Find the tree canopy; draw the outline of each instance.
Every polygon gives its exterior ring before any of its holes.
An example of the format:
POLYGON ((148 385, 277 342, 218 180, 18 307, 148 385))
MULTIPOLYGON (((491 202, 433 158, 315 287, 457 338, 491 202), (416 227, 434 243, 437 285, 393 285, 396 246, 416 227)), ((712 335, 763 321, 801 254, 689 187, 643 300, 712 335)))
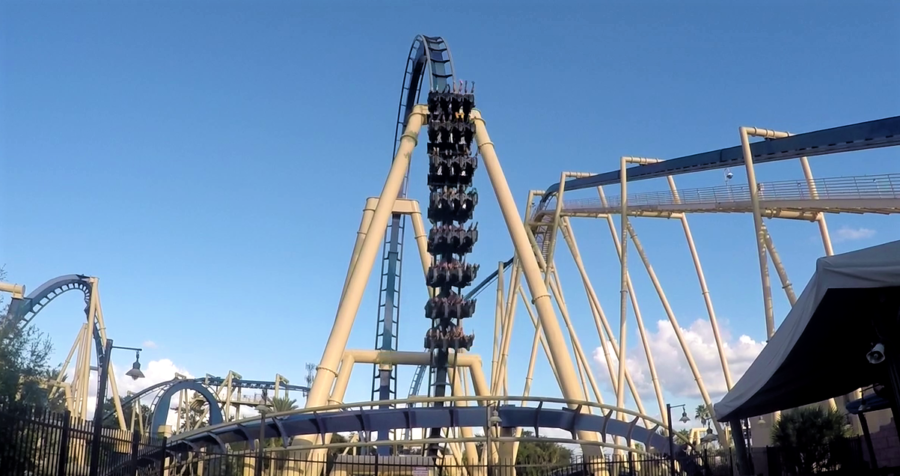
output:
MULTIPOLYGON (((33 410, 29 408, 38 407, 52 410, 48 396, 47 382, 55 373, 48 363, 53 349, 49 339, 34 327, 30 326, 26 328, 0 337, 0 411, 0 440, 0 449, 5 450, 4 457, 0 458, 0 474, 11 474, 12 468, 31 470, 35 465, 28 452, 20 450, 21 445, 25 445, 35 438, 34 429, 10 430, 19 427, 20 420, 38 415, 44 410, 33 410)), ((6 318, 8 304, 0 293, 0 318, 6 318)), ((0 267, 0 282, 6 278, 5 270, 0 267)))
POLYGON ((845 417, 835 410, 831 409, 826 411, 816 406, 796 409, 783 413, 772 429, 772 440, 774 445, 782 450, 782 460, 788 470, 797 472, 794 474, 809 474, 830 464, 830 459, 832 455, 832 446, 844 440, 849 435, 849 429, 845 421, 845 417))
MULTIPOLYGON (((54 369, 49 364, 53 348, 49 339, 33 325, 19 331, 11 333, 0 341, 0 402, 47 406, 49 402, 46 382, 54 376, 54 369)), ((8 306, 4 296, 0 293, 0 318, 6 318, 8 306)), ((6 271, 0 267, 0 282, 6 278, 6 271)))

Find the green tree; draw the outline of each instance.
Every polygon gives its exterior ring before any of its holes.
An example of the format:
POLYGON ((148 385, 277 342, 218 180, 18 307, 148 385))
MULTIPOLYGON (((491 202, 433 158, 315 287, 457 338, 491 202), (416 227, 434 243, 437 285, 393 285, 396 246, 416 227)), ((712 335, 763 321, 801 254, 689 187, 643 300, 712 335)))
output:
POLYGON ((786 470, 795 474, 810 474, 830 465, 832 457, 830 447, 846 438, 850 432, 845 423, 845 419, 838 411, 830 409, 826 411, 816 406, 796 409, 783 413, 772 429, 772 443, 781 450, 782 461, 786 470))
POLYGON ((712 421, 712 413, 707 405, 701 404, 696 407, 695 413, 695 418, 700 421, 702 426, 706 426, 710 422, 712 421))
MULTIPOLYGON (((572 460, 572 454, 571 450, 557 443, 548 441, 524 441, 520 443, 515 463, 517 467, 517 474, 524 476, 531 476, 545 473, 548 467, 557 467, 571 464, 572 460)), ((523 437, 535 437, 532 432, 525 430, 522 434, 523 437)))
POLYGON ((271 401, 271 405, 274 412, 284 412, 294 410, 298 408, 296 399, 291 399, 287 397, 274 397, 271 401))
MULTIPOLYGON (((9 328, 0 337, 0 429, 0 446, 6 453, 0 460, 0 474, 17 474, 34 471, 37 462, 30 457, 34 452, 29 448, 22 448, 21 445, 47 444, 47 440, 40 440, 33 425, 25 429, 16 430, 24 419, 41 418, 49 403, 46 383, 53 373, 53 369, 48 364, 52 348, 50 341, 34 327, 29 327, 20 330, 9 328)), ((7 318, 8 304, 0 294, 0 323, 7 318)), ((5 280, 7 272, 0 267, 0 281, 5 280)))

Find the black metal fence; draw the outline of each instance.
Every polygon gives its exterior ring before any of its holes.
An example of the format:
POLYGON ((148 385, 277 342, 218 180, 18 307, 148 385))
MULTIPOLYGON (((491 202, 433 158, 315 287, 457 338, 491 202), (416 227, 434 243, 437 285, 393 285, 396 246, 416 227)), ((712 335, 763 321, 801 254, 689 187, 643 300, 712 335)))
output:
MULTIPOLYGON (((366 455, 358 456, 331 454, 317 460, 311 459, 303 449, 283 450, 267 451, 262 458, 255 452, 219 454, 208 452, 199 452, 184 454, 169 459, 166 468, 170 474, 188 474, 210 476, 251 476, 255 475, 296 476, 315 474, 323 474, 331 476, 461 476, 465 475, 510 476, 672 476, 670 459, 664 455, 650 455, 626 457, 574 458, 570 461, 536 464, 517 464, 501 461, 485 467, 484 465, 471 467, 450 456, 441 457, 436 460, 419 455, 385 456, 366 455)), ((732 475, 729 461, 723 465, 703 460, 702 455, 695 455, 694 473, 677 462, 676 476, 707 476, 732 475)))
MULTIPOLYGON (((630 455, 625 457, 579 458, 555 463, 529 464, 502 462, 471 471, 451 456, 434 459, 414 454, 380 457, 374 455, 354 456, 339 454, 332 450, 320 460, 311 460, 309 451, 301 448, 271 449, 261 457, 254 451, 235 451, 223 455, 209 450, 174 455, 166 453, 166 440, 106 427, 95 439, 92 422, 72 418, 68 412, 57 413, 15 404, 0 404, 0 476, 166 476, 181 475, 204 476, 299 476, 303 475, 362 476, 574 476, 734 476, 733 455, 729 450, 696 452, 678 460, 673 474, 672 462, 667 455, 630 455), (91 448, 101 445, 97 474, 90 474, 91 448)), ((805 476, 809 474, 844 474, 856 476, 895 473, 888 469, 870 470, 860 439, 851 439, 814 452, 814 462, 807 456, 784 452, 776 448, 755 448, 751 450, 752 474, 770 476, 805 476)))
POLYGON ((68 411, 59 413, 14 403, 0 404, 0 476, 97 476, 102 475, 118 476, 146 474, 138 468, 147 467, 145 459, 157 457, 166 444, 164 440, 151 439, 137 432, 133 433, 117 429, 103 428, 98 441, 93 435, 93 422, 72 418, 68 411), (89 473, 91 448, 99 444, 101 448, 97 475, 89 473))

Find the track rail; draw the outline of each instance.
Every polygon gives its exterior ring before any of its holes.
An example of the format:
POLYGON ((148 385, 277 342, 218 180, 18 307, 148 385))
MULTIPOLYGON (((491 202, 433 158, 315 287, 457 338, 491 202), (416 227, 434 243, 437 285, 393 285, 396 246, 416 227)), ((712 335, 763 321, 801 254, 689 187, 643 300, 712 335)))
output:
MULTIPOLYGON (((887 118, 794 135, 785 138, 766 140, 750 144, 755 164, 765 163, 803 157, 808 157, 879 148, 900 146, 900 116, 887 118)), ((630 168, 627 181, 631 182, 682 174, 733 167, 744 163, 741 145, 663 161, 659 163, 630 168)), ((606 185, 614 185, 620 183, 620 169, 583 178, 566 181, 566 192, 606 185)), ((548 186, 531 219, 548 219, 546 213, 550 200, 556 197, 560 183, 548 186)), ((550 226, 539 226, 535 231, 535 237, 546 257, 544 235, 550 226)), ((481 282, 478 286, 488 285, 493 276, 481 282)))
MULTIPOLYGON (((419 35, 414 39, 408 55, 400 94, 392 155, 397 149, 412 108, 418 103, 422 90, 442 90, 454 81, 455 77, 452 59, 448 45, 442 38, 419 35)), ((403 250, 406 217, 400 214, 393 214, 387 228, 384 240, 377 315, 375 349, 389 351, 398 350, 398 343, 403 250)), ((375 364, 373 372, 372 399, 386 401, 396 399, 396 368, 380 369, 375 364)), ((407 171, 399 198, 406 198, 408 190, 409 171, 407 171)), ((386 440, 394 435, 379 435, 379 440, 386 440)), ((385 446, 380 451, 387 452, 390 448, 385 446)))
MULTIPOLYGON (((89 275, 72 274, 57 277, 44 283, 22 299, 15 298, 11 300, 6 316, 0 317, 0 339, 26 327, 48 304, 61 295, 69 291, 77 290, 82 292, 84 296, 86 318, 90 321, 92 317, 88 315, 92 289, 89 275)), ((98 356, 103 354, 103 349, 99 328, 95 321, 92 332, 94 341, 98 356)))
MULTIPOLYGON (((754 164, 759 164, 802 157, 808 157, 894 146, 900 146, 900 115, 883 119, 798 134, 782 138, 759 141, 749 144, 754 164)), ((663 161, 658 163, 631 168, 626 175, 629 182, 738 166, 743 164, 744 160, 741 145, 663 161)), ((605 185, 619 184, 620 180, 620 169, 609 172, 572 180, 566 182, 566 192, 605 185)), ((546 202, 559 191, 559 182, 548 187, 541 202, 546 202)))

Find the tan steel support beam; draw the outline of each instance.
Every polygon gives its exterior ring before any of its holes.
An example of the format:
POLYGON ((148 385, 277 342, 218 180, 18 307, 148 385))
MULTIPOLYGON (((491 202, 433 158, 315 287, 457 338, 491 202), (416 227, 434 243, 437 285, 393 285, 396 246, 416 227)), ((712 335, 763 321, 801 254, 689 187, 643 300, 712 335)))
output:
MULTIPOLYGON (((695 361, 688 343, 685 338, 675 315, 666 297, 665 293, 636 233, 630 223, 627 227, 633 243, 645 267, 653 285, 656 290, 662 305, 681 347, 690 369, 696 382, 702 398, 707 408, 712 408, 712 402, 695 361)), ((727 438, 720 423, 717 419, 712 419, 720 442, 723 446, 727 445, 727 438)))
MULTIPOLYGON (((572 359, 566 347, 561 328, 555 314, 546 285, 544 285, 536 258, 533 254, 518 211, 483 120, 478 110, 473 110, 471 116, 476 128, 476 139, 484 167, 489 177, 517 254, 536 309, 560 376, 561 391, 565 398, 574 400, 579 393, 578 380, 572 359)), ((598 441, 595 432, 579 431, 579 438, 588 441, 598 441)), ((581 445, 585 454, 590 456, 600 454, 594 445, 581 445)), ((578 405, 570 405, 572 409, 578 405)))
POLYGON ((752 208, 762 287, 767 335, 767 342, 775 332, 774 311, 768 269, 768 262, 767 258, 758 186, 749 139, 750 135, 769 137, 770 131, 762 129, 747 127, 740 127, 739 132, 744 159, 752 208))
POLYGON ((337 311, 332 329, 307 398, 306 408, 320 406, 326 402, 336 375, 336 368, 341 359, 368 280, 384 235, 386 227, 407 171, 420 129, 428 113, 426 106, 419 105, 414 108, 407 122, 406 130, 402 136, 399 147, 372 218, 369 230, 360 248, 357 262, 337 311))
MULTIPOLYGON (((701 263, 687 218, 686 214, 681 214, 680 219, 698 279, 699 284, 707 311, 716 344, 726 384, 726 388, 730 391, 733 385, 732 378, 715 312, 703 271, 701 263)), ((681 201, 675 183, 674 178, 670 175, 667 179, 675 203, 680 205, 681 201)))
MULTIPOLYGON (((568 218, 563 216, 561 226, 562 234, 570 250, 582 280, 588 298, 595 324, 602 346, 611 384, 613 389, 617 388, 616 371, 613 367, 610 352, 610 347, 617 355, 618 346, 610 325, 603 311, 585 268, 574 234, 573 228, 568 218)), ((642 414, 647 414, 639 394, 626 366, 626 380, 638 410, 642 414)), ((618 243, 614 227, 611 232, 618 243)), ((664 422, 666 418, 665 411, 662 411, 662 418, 664 422)), ((660 405, 665 408, 664 401, 660 405)))

